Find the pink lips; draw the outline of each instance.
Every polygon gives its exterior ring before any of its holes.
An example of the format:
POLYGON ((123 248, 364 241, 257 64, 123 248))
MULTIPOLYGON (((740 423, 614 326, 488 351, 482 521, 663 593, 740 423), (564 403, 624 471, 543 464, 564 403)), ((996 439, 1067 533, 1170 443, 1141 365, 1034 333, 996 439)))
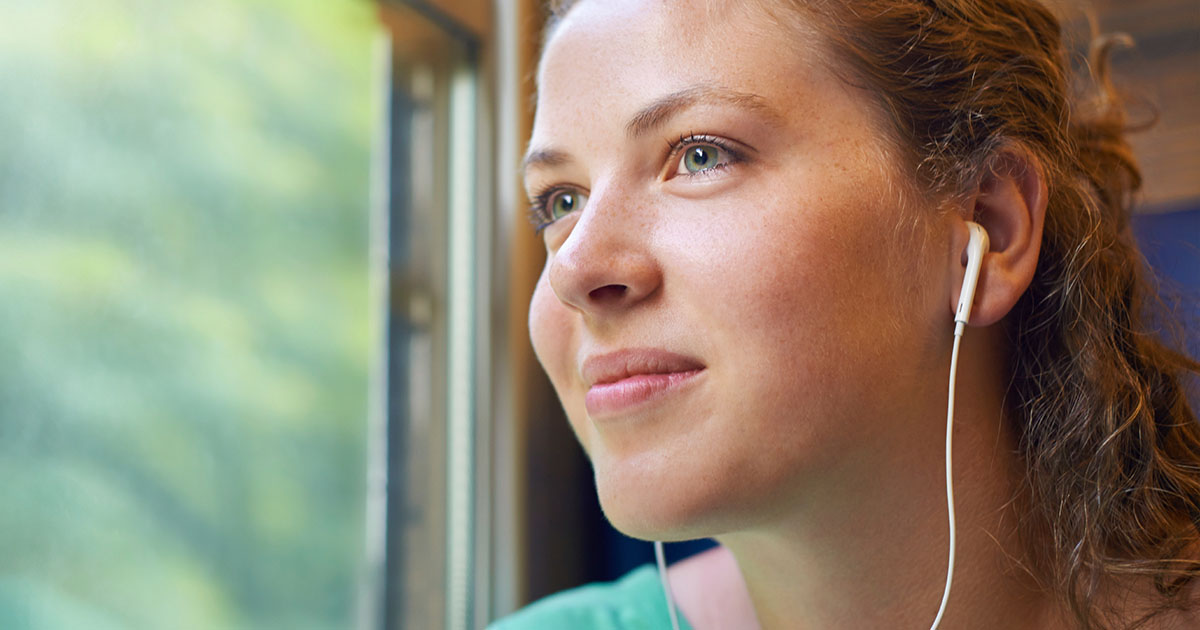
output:
POLYGON ((581 372, 584 380, 589 386, 585 399, 586 409, 592 418, 616 415, 633 409, 645 403, 665 396, 689 383, 704 370, 705 366, 696 359, 662 350, 648 349, 636 349, 591 356, 584 361, 581 372))

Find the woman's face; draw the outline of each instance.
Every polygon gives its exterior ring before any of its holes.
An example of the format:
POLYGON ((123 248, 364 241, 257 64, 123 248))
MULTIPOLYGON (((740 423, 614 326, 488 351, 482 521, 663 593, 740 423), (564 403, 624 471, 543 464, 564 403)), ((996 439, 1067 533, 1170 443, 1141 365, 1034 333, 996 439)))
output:
POLYGON ((912 219, 926 209, 904 202, 879 118, 863 91, 847 86, 818 61, 817 41, 795 26, 783 27, 746 2, 584 1, 570 12, 547 45, 540 70, 537 114, 527 158, 526 185, 552 222, 543 229, 548 258, 532 300, 529 324, 535 349, 592 464, 602 507, 615 526, 633 536, 668 540, 712 535, 765 522, 821 493, 877 481, 880 460, 903 458, 914 427, 904 425, 932 391, 944 397, 940 345, 950 321, 942 291, 920 280, 938 253, 919 245, 932 224, 912 219))

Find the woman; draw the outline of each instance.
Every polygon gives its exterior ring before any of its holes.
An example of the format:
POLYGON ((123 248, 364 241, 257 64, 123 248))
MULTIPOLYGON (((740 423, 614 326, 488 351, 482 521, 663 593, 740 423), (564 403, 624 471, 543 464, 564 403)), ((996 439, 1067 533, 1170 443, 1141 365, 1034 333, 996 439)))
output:
MULTIPOLYGON (((530 330, 537 353, 593 466, 601 505, 612 524, 627 535, 661 542, 714 536, 721 547, 670 567, 666 576, 684 627, 706 629, 995 628, 1195 628, 1200 504, 1200 430, 1183 386, 1200 365, 1144 334, 1140 258, 1128 234, 1129 199, 1140 179, 1121 132, 1125 121, 1107 82, 1104 47, 1094 61, 1099 87, 1095 99, 1071 103, 1058 22, 1033 0, 718 1, 582 0, 556 7, 541 59, 536 119, 525 166, 526 183, 549 257, 531 303, 530 330), (966 272, 970 221, 989 236, 962 350, 955 352, 955 313, 966 272), (958 362, 952 464, 945 463, 947 388, 954 353, 958 362), (945 474, 950 467, 957 524, 949 529, 945 474), (946 550, 956 532, 949 578, 946 550)), ((533 628, 670 628, 674 611, 652 574, 642 571, 616 584, 557 595, 495 625, 502 630, 533 628)))

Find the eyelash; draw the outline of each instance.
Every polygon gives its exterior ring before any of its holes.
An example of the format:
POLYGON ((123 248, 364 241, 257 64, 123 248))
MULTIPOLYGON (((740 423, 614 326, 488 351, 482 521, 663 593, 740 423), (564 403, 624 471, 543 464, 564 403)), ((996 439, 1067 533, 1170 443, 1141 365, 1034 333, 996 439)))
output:
POLYGON ((718 137, 691 133, 680 136, 673 144, 669 144, 669 150, 668 161, 674 163, 681 157, 686 150, 694 145, 716 146, 726 158, 724 162, 705 170, 693 173, 689 172, 681 175, 688 177, 710 176, 712 173, 723 170, 729 166, 742 160, 742 154, 735 149, 726 141, 718 137))
POLYGON ((529 201, 528 219, 533 226, 535 233, 539 234, 547 227, 555 221, 546 214, 546 205, 552 195, 565 187, 553 186, 533 196, 529 201))
MULTIPOLYGON (((743 160, 742 153, 730 146, 728 142, 718 137, 702 134, 689 133, 681 135, 676 141, 668 144, 669 151, 666 162, 673 164, 677 162, 685 150, 695 145, 716 146, 726 159, 722 162, 708 169, 696 172, 690 172, 674 175, 692 178, 709 176, 743 160)), ((535 233, 539 233, 555 221, 547 212, 547 205, 555 193, 565 190, 578 190, 574 187, 554 185, 546 188, 532 196, 529 202, 529 220, 534 227, 535 233)))

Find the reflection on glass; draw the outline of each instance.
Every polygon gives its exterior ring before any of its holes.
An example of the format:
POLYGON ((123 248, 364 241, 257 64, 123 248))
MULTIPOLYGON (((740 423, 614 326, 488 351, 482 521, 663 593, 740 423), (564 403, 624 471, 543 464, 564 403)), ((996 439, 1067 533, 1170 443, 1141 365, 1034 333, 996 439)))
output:
POLYGON ((20 0, 0 5, 0 417, 0 629, 346 628, 355 626, 363 556, 368 325, 367 280, 368 179, 374 101, 371 39, 377 27, 371 3, 349 0, 154 0, 20 0))

